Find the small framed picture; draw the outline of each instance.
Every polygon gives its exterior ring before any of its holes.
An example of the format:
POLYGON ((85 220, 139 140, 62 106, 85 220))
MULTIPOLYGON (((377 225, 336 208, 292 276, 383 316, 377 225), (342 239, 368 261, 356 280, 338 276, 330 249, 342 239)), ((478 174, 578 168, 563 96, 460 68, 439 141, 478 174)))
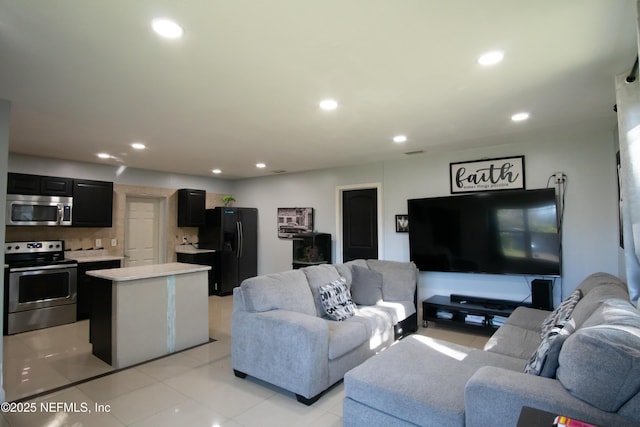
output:
POLYGON ((313 208, 309 207, 304 208, 277 208, 278 228, 278 238, 291 238, 295 235, 301 233, 308 233, 313 232, 313 208))
POLYGON ((396 232, 408 232, 409 230, 409 226, 408 215, 404 214, 402 215, 395 215, 396 232))

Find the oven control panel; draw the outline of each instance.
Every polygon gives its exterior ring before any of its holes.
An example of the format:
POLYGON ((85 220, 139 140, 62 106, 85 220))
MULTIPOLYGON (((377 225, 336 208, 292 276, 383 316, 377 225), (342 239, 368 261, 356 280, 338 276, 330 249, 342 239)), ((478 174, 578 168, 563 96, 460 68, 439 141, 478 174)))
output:
POLYGON ((64 251, 64 241, 57 240, 55 241, 36 241, 30 242, 26 241, 22 242, 7 242, 5 245, 5 254, 33 253, 52 252, 57 252, 64 251))

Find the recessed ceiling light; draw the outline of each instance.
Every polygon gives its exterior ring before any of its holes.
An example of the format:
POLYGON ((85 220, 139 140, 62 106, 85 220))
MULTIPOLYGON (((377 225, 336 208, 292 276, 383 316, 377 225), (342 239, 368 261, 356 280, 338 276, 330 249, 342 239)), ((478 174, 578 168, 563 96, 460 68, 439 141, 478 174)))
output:
POLYGON ((484 54, 479 57, 477 61, 480 65, 484 65, 485 66, 497 64, 503 60, 504 56, 503 52, 499 51, 493 51, 484 54))
POLYGON ((97 156, 102 159, 109 159, 111 156, 109 154, 105 153, 98 153, 97 156))
POLYGON ((404 135, 397 135, 393 137, 393 142, 398 143, 403 143, 407 141, 407 137, 404 135))
POLYGON ((265 168, 266 166, 266 164, 264 163, 257 163, 256 166, 258 168, 265 168))
POLYGON ((336 101, 332 99, 326 99, 322 101, 321 101, 319 105, 322 110, 329 111, 334 110, 336 109, 338 105, 337 101, 336 101))
POLYGON ((144 144, 140 142, 135 142, 130 144, 132 148, 136 149, 137 150, 142 150, 146 148, 145 144, 144 144))
POLYGON ((521 112, 513 115, 512 114, 511 120, 515 122, 523 121, 528 119, 529 117, 529 113, 525 112, 521 112))
POLYGON ((219 169, 214 169, 213 168, 212 173, 216 174, 220 174, 223 172, 219 169))
POLYGON ((183 33, 183 29, 175 22, 168 19, 160 18, 152 20, 152 27, 157 34, 163 37, 167 38, 174 39, 182 37, 183 33))

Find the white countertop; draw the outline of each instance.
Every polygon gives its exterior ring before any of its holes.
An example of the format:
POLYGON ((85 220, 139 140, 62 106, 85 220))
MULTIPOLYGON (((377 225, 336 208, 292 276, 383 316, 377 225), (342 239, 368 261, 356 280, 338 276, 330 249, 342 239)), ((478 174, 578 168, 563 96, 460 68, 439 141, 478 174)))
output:
POLYGON ((122 260, 125 258, 122 256, 100 255, 94 256, 78 255, 74 256, 73 254, 65 254, 65 259, 70 259, 78 262, 79 263, 98 262, 105 261, 122 260))
POLYGON ((217 252, 215 250, 211 249, 200 249, 190 244, 188 245, 176 245, 175 248, 175 253, 190 254, 211 253, 217 252))
POLYGON ((210 270, 211 266, 205 266, 196 264, 178 263, 167 263, 165 264, 160 264, 99 270, 87 271, 88 275, 116 282, 120 282, 157 277, 167 276, 191 273, 210 270))

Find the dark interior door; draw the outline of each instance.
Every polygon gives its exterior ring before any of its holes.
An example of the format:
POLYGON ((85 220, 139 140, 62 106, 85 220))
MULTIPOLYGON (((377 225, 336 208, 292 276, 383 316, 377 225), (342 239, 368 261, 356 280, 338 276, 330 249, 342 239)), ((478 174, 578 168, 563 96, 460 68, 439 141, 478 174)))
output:
POLYGON ((343 192, 343 263, 355 259, 378 259, 377 206, 377 188, 367 189, 351 190, 343 192))

